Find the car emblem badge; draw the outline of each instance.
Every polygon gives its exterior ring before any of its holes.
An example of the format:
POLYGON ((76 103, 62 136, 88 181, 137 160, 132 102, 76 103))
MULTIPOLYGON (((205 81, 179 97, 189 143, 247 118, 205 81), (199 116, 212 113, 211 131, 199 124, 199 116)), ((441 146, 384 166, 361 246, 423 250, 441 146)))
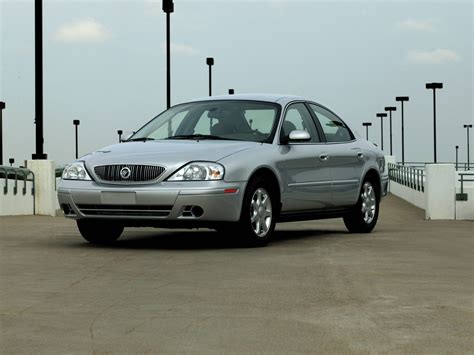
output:
POLYGON ((131 171, 129 167, 123 167, 120 171, 120 175, 122 179, 128 179, 130 177, 131 173, 131 171))

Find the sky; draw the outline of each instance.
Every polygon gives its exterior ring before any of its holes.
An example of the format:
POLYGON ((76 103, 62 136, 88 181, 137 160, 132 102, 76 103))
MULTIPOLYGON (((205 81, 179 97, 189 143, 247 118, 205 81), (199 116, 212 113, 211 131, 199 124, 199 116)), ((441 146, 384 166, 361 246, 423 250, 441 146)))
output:
MULTIPOLYGON (((213 78, 213 94, 226 94, 230 87, 238 93, 278 93, 304 96, 325 105, 337 113, 352 127, 365 136, 362 122, 371 122, 369 140, 380 143, 380 119, 374 116, 386 106, 398 106, 393 115, 394 156, 401 160, 400 105, 395 100, 395 96, 410 96, 410 101, 405 104, 405 161, 433 161, 433 102, 431 90, 425 90, 425 82, 441 81, 445 87, 437 92, 438 161, 454 161, 455 145, 459 145, 460 160, 466 161, 466 130, 462 126, 473 122, 473 1, 384 1, 380 0, 324 1, 272 0, 250 1, 216 0, 212 1, 174 0, 176 10, 171 16, 172 68, 172 105, 208 95, 208 72, 205 57, 214 57, 213 78)), ((79 153, 83 154, 116 142, 118 129, 125 131, 135 130, 166 108, 165 16, 159 0, 100 1, 44 0, 44 149, 49 158, 63 164, 74 159, 74 119, 79 119, 79 153)), ((3 115, 4 139, 4 162, 13 157, 18 164, 30 158, 35 149, 34 104, 34 0, 0 0, 0 101, 7 102, 3 115)), ((384 123, 384 148, 388 154, 389 130, 388 118, 384 123)))

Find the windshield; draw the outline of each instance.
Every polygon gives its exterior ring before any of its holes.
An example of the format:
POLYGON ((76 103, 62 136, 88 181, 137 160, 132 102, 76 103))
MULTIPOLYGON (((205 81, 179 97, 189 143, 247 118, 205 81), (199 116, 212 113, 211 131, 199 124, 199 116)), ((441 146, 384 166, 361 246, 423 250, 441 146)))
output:
POLYGON ((159 115, 145 125, 128 140, 132 141, 139 140, 186 139, 221 139, 260 142, 270 142, 274 132, 279 113, 279 105, 267 102, 230 100, 220 100, 189 103, 175 106, 159 115))

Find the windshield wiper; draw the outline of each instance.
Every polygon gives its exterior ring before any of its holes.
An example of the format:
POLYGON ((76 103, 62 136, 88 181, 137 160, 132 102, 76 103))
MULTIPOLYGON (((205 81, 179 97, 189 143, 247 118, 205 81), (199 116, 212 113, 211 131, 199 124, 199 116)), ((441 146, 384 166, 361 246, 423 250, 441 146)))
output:
POLYGON ((224 140, 237 140, 235 139, 222 137, 213 135, 195 134, 192 134, 188 135, 177 135, 171 136, 165 139, 185 139, 194 140, 192 139, 201 140, 207 139, 224 140))
POLYGON ((142 142, 146 141, 155 140, 154 138, 146 137, 140 137, 138 138, 132 138, 127 140, 127 142, 134 141, 144 141, 142 142))

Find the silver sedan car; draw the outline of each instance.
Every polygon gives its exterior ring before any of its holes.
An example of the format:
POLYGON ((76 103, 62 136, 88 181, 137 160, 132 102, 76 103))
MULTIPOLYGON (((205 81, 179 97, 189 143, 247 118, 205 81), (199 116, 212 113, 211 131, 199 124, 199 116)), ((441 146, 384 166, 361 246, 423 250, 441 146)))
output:
POLYGON ((109 146, 82 157, 65 168, 58 189, 58 199, 65 216, 76 220, 81 235, 88 241, 101 244, 110 243, 119 238, 124 228, 145 226, 190 228, 203 227, 215 229, 227 236, 232 234, 255 246, 264 245, 271 240, 276 222, 296 221, 326 218, 343 218, 349 232, 363 233, 370 232, 376 225, 381 197, 386 195, 388 180, 383 152, 373 144, 358 137, 340 117, 326 107, 305 98, 282 95, 231 95, 201 99, 177 105, 158 115, 121 143, 109 146))

